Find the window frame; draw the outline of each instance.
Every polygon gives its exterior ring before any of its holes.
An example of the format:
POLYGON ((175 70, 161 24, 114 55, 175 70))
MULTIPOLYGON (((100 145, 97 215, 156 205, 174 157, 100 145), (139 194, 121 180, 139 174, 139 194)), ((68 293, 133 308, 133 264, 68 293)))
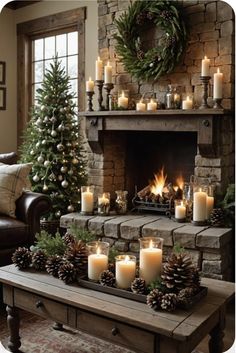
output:
POLYGON ((31 85, 32 81, 32 40, 43 35, 44 37, 61 33, 64 31, 78 31, 78 91, 77 93, 79 110, 84 110, 85 75, 85 29, 86 7, 79 8, 47 16, 17 24, 17 146, 21 144, 23 131, 26 127, 29 117, 29 112, 32 105, 32 89, 31 85))

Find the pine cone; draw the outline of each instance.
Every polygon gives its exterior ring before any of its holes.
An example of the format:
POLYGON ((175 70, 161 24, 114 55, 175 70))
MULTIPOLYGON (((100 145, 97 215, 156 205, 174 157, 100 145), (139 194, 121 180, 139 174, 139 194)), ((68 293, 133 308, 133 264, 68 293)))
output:
POLYGON ((32 258, 31 252, 26 248, 24 247, 18 247, 20 248, 16 249, 12 256, 12 261, 15 265, 17 267, 20 269, 25 269, 30 267, 32 258))
POLYGON ((63 260, 60 256, 56 255, 55 256, 51 256, 47 259, 46 266, 46 271, 51 275, 55 277, 58 277, 58 271, 63 262, 63 260))
POLYGON ((162 284, 164 285, 173 292, 177 292, 178 293, 181 289, 192 286, 193 280, 193 275, 194 267, 192 263, 191 258, 185 253, 172 253, 172 255, 168 258, 168 262, 164 264, 163 269, 163 273, 161 277, 162 279, 162 284))
POLYGON ((113 273, 108 270, 105 270, 101 273, 99 281, 101 285, 106 286, 113 287, 115 283, 115 277, 113 273))
POLYGON ((71 244, 75 243, 76 241, 75 237, 71 234, 69 232, 65 232, 67 233, 61 238, 64 240, 65 244, 69 246, 71 244))
POLYGON ((69 262, 73 264, 77 270, 79 270, 83 272, 86 272, 87 268, 88 257, 88 253, 86 245, 83 241, 79 240, 74 243, 70 243, 69 247, 68 248, 65 253, 65 259, 69 262))
POLYGON ((45 252, 40 249, 35 252, 33 252, 32 257, 32 264, 35 269, 39 271, 44 271, 47 259, 47 254, 46 256, 45 252))
POLYGON ((209 220, 211 225, 215 227, 223 227, 224 225, 224 213, 223 209, 219 208, 214 208, 216 209, 213 209, 210 215, 210 219, 209 220))
POLYGON ((172 293, 167 293, 163 295, 161 302, 161 307, 163 310, 172 311, 176 309, 178 302, 178 298, 176 294, 172 293))
POLYGON ((137 49, 137 57, 140 61, 141 60, 144 58, 144 54, 145 55, 143 50, 139 49, 138 51, 137 49))
POLYGON ((146 290, 145 280, 141 278, 135 278, 131 284, 131 289, 134 293, 139 294, 144 294, 146 290))
POLYGON ((195 292, 193 287, 188 287, 183 289, 179 292, 178 297, 178 301, 180 305, 185 305, 191 302, 191 298, 194 296, 195 292))
POLYGON ((192 275, 192 283, 191 287, 194 291, 196 293, 200 290, 201 280, 199 270, 198 268, 194 267, 192 275))
POLYGON ((161 304, 163 295, 163 293, 157 289, 153 289, 147 296, 147 305, 154 310, 157 310, 161 308, 161 304))
POLYGON ((108 270, 114 274, 115 272, 115 264, 112 262, 111 261, 108 265, 108 270))
POLYGON ((58 271, 58 275, 59 279, 63 280, 64 283, 69 284, 75 282, 77 274, 77 272, 74 265, 72 263, 66 262, 60 266, 60 267, 58 271))

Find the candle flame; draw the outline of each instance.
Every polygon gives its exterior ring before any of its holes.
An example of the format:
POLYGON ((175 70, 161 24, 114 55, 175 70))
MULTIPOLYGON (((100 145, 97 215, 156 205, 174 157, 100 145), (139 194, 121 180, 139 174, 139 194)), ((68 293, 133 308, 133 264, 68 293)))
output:
POLYGON ((100 61, 100 57, 99 55, 97 60, 100 61))
POLYGON ((154 103, 153 98, 152 100, 151 98, 150 103, 154 103))
POLYGON ((89 77, 89 81, 91 81, 91 77, 89 77))
POLYGON ((199 192, 202 192, 202 188, 199 188, 199 192))
POLYGON ((101 254, 101 250, 99 246, 97 248, 96 254, 99 255, 101 254))
POLYGON ((91 191, 89 189, 89 185, 86 190, 87 192, 91 191))
POLYGON ((207 56, 204 56, 205 61, 207 58, 207 56))
POLYGON ((124 91, 122 91, 122 95, 121 95, 124 99, 125 96, 124 91))
POLYGON ((110 66, 110 64, 108 60, 107 66, 110 66))
POLYGON ((183 206, 183 201, 181 201, 180 206, 183 206))
POLYGON ((126 263, 129 262, 130 258, 127 254, 125 257, 125 261, 126 263))
POLYGON ((217 73, 220 73, 220 68, 218 68, 217 71, 217 73))
POLYGON ((191 100, 190 99, 188 95, 187 97, 187 101, 191 100))
POLYGON ((151 248, 152 250, 153 246, 153 241, 151 239, 149 243, 149 248, 151 248))

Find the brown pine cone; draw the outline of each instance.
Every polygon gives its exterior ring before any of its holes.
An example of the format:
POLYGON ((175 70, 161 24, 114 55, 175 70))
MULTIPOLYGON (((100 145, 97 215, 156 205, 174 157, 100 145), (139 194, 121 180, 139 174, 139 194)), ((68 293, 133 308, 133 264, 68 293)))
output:
POLYGON ((65 259, 69 262, 73 264, 77 270, 84 272, 86 272, 87 268, 88 256, 88 251, 86 245, 83 241, 79 240, 74 243, 70 243, 65 253, 65 259))
POLYGON ((113 287, 115 283, 115 277, 113 273, 108 270, 105 270, 101 273, 99 281, 101 285, 106 286, 113 287))
POLYGON ((157 289, 153 289, 147 296, 147 305, 154 310, 157 310, 161 308, 161 304, 163 295, 163 293, 157 289))
POLYGON ((58 273, 59 269, 63 262, 63 258, 57 255, 53 255, 55 256, 51 256, 47 259, 46 266, 46 271, 50 274, 55 277, 58 277, 58 273))
POLYGON ((74 265, 72 263, 66 262, 60 266, 60 267, 58 271, 58 275, 59 279, 64 280, 62 281, 66 284, 69 284, 75 282, 76 280, 77 272, 74 265))
POLYGON ((146 290, 146 287, 145 280, 141 278, 135 278, 131 284, 131 289, 134 293, 139 294, 144 294, 146 290))
POLYGON ((35 252, 33 252, 32 257, 32 265, 36 270, 40 271, 44 271, 45 269, 46 262, 47 260, 47 256, 43 250, 40 249, 35 252))
POLYGON ((20 269, 25 269, 30 267, 32 258, 31 252, 26 248, 24 247, 18 247, 20 248, 16 249, 12 256, 12 261, 15 265, 17 267, 20 269))
POLYGON ((172 293, 167 293, 163 295, 161 302, 161 308, 164 310, 170 311, 174 311, 176 309, 178 302, 178 298, 176 294, 172 293))

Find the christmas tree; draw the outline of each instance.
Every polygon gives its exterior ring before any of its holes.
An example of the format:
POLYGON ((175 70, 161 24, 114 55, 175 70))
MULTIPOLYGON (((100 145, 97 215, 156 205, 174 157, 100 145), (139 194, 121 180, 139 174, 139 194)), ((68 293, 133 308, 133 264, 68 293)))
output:
POLYGON ((30 179, 33 191, 48 194, 52 201, 52 210, 46 218, 47 221, 59 219, 61 215, 72 212, 78 208, 78 202, 80 198, 80 189, 81 185, 86 185, 86 160, 84 152, 83 143, 80 132, 80 125, 77 119, 76 106, 73 100, 74 95, 71 91, 71 87, 69 82, 69 78, 56 57, 49 69, 45 71, 44 79, 41 88, 37 89, 36 102, 31 111, 31 118, 23 135, 23 142, 20 149, 21 157, 20 161, 24 163, 29 162, 33 163, 30 179))

